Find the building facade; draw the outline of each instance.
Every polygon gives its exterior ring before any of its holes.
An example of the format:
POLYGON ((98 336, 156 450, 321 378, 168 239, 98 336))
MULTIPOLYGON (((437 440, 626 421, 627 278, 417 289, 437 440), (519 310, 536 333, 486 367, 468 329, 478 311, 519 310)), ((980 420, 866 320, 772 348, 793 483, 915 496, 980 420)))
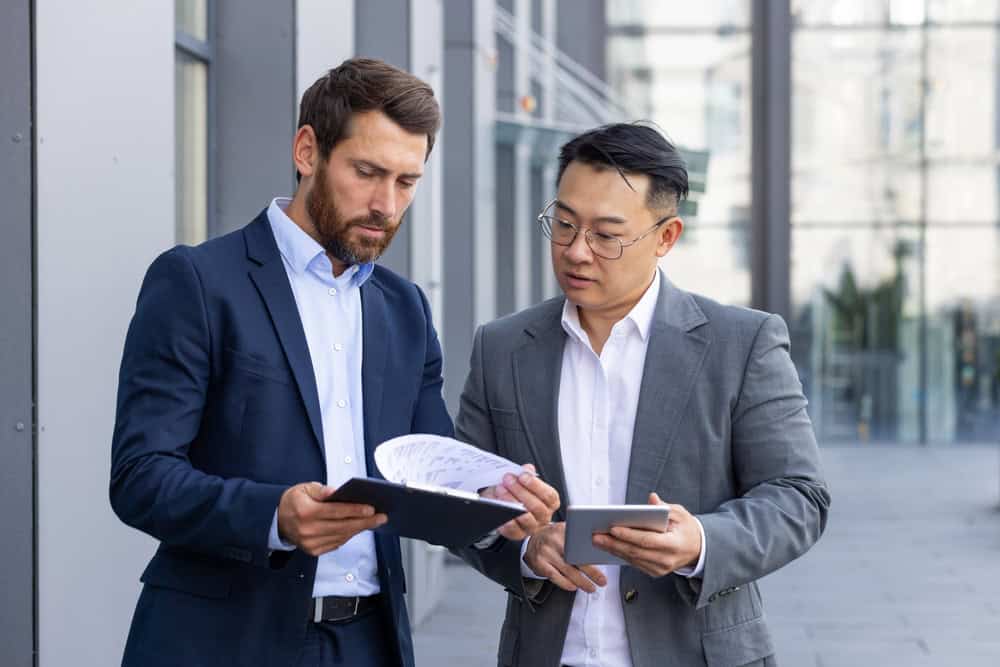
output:
MULTIPOLYGON (((1000 265, 998 261, 1000 106, 1000 3, 993 0, 348 0, 109 2, 94 0, 10 0, 0 27, 2 95, 0 102, 0 188, 6 205, 0 256, 0 520, 6 539, 0 542, 0 663, 11 666, 117 663, 153 540, 120 524, 107 501, 108 464, 120 352, 143 272, 157 254, 177 243, 192 243, 239 228, 295 184, 290 152, 300 94, 324 71, 355 54, 381 58, 427 79, 441 97, 445 124, 406 222, 382 262, 419 283, 429 296, 445 351, 445 395, 456 410, 476 325, 556 294, 547 252, 533 218, 554 192, 556 149, 572 133, 609 120, 652 119, 686 151, 695 192, 681 244, 665 259, 664 269, 678 285, 726 301, 778 312, 789 321, 796 360, 822 444, 993 442, 1000 433, 1000 265)), ((417 621, 432 611, 440 585, 442 552, 416 543, 408 548, 411 608, 417 621)))

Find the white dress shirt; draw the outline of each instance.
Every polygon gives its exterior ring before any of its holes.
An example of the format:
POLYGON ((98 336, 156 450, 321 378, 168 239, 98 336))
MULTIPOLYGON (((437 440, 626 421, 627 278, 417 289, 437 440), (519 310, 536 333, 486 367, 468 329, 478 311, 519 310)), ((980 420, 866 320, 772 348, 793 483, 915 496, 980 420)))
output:
MULTIPOLYGON (((373 264, 354 265, 335 278, 331 263, 323 248, 285 214, 290 198, 275 198, 269 206, 267 214, 292 290, 305 334, 318 392, 325 452, 327 485, 337 487, 352 477, 366 477, 361 368, 362 364, 363 332, 360 287, 373 272, 373 264)), ((319 557, 312 596, 368 596, 379 592, 376 552, 372 532, 363 531, 337 549, 319 557)), ((269 539, 269 549, 292 550, 295 546, 284 542, 278 537, 276 509, 269 539)))
MULTIPOLYGON (((614 325, 600 355, 595 354, 587 334, 581 326, 577 308, 567 300, 562 314, 562 325, 568 336, 564 349, 558 397, 558 430, 568 498, 563 498, 563 504, 624 504, 636 413, 650 330, 661 285, 658 269, 649 288, 627 316, 614 325)), ((607 585, 593 594, 577 591, 560 662, 573 667, 632 667, 620 593, 620 566, 598 566, 607 577, 607 585)), ((684 576, 699 576, 703 569, 706 546, 702 529, 702 554, 697 566, 676 572, 684 576)), ((523 561, 527 539, 522 548, 522 574, 538 578, 523 561)))

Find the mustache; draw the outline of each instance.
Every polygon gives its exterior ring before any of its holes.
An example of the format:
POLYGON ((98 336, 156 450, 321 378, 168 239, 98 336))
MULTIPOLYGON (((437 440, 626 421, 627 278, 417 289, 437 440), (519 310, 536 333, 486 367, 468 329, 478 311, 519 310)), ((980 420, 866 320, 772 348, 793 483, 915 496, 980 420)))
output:
POLYGON ((390 228, 391 222, 389 219, 381 216, 370 215, 362 218, 356 218, 348 222, 348 227, 361 226, 386 231, 390 228))

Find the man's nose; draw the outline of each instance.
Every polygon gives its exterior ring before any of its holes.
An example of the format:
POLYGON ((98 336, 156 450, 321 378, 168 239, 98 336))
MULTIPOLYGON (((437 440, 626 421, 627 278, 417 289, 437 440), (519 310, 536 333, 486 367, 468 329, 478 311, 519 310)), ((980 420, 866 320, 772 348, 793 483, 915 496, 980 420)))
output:
POLYGON ((371 212, 387 220, 394 219, 396 212, 396 205, 394 188, 391 180, 385 180, 376 185, 369 206, 371 212))
POLYGON ((574 263, 584 263, 593 260, 593 253, 586 240, 586 230, 581 229, 576 235, 570 245, 566 247, 564 254, 567 259, 574 263))

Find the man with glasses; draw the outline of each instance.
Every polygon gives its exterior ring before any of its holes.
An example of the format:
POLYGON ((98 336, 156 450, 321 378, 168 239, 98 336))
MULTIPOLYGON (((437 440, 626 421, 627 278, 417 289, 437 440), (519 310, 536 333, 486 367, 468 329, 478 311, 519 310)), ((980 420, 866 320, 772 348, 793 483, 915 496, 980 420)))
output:
POLYGON ((563 296, 481 327, 476 333, 471 366, 456 422, 458 437, 512 459, 536 461, 539 474, 559 491, 563 503, 550 524, 525 540, 499 539, 462 552, 467 560, 510 592, 499 650, 499 664, 525 666, 774 665, 773 646, 764 619, 756 580, 800 556, 820 537, 831 498, 821 477, 817 447, 789 347, 786 325, 779 316, 719 304, 675 287, 657 268, 679 240, 684 226, 677 207, 689 190, 686 166, 675 148, 654 128, 637 124, 615 124, 589 131, 561 147, 556 196, 537 217, 543 234, 551 241, 552 266, 563 296), (625 566, 568 564, 564 555, 566 505, 669 504, 669 524, 665 533, 615 527, 610 534, 593 536, 593 545, 629 563, 625 566))

